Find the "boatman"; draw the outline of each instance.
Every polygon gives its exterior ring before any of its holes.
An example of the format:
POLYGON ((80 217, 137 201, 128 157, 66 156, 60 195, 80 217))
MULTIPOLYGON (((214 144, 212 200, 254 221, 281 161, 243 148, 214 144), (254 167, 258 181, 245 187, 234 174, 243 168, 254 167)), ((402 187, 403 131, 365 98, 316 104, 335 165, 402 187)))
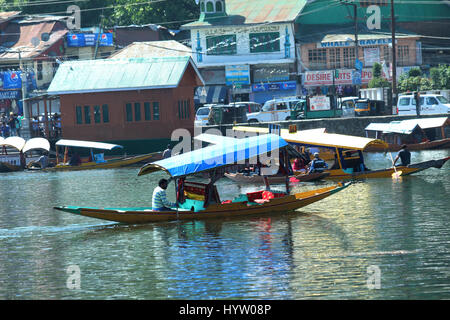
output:
POLYGON ((410 164, 411 160, 411 154, 409 150, 407 149, 407 145, 405 144, 401 146, 401 149, 394 160, 394 165, 393 163, 394 167, 399 158, 401 159, 401 166, 407 166, 410 164))
POLYGON ((308 174, 311 173, 322 172, 326 169, 328 169, 328 164, 323 160, 319 158, 319 154, 320 153, 316 152, 314 154, 314 159, 311 161, 310 166, 308 173, 308 174))
POLYGON ((159 179, 158 187, 155 188, 153 192, 152 201, 152 210, 155 211, 175 211, 171 208, 176 206, 176 204, 168 201, 166 197, 166 190, 168 186, 168 180, 166 179, 161 179, 160 181, 159 179))
POLYGON ((171 157, 172 149, 171 145, 169 144, 168 144, 166 149, 164 150, 162 155, 162 159, 170 158, 171 157))

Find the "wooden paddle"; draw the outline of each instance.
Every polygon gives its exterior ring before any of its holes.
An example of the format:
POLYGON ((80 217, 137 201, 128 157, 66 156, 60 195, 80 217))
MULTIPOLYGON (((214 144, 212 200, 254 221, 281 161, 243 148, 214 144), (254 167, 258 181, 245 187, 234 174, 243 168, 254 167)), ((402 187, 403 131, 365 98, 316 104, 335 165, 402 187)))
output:
POLYGON ((392 174, 392 178, 395 179, 399 179, 402 173, 402 171, 397 171, 396 167, 395 166, 393 158, 391 152, 389 152, 393 166, 395 172, 392 174))

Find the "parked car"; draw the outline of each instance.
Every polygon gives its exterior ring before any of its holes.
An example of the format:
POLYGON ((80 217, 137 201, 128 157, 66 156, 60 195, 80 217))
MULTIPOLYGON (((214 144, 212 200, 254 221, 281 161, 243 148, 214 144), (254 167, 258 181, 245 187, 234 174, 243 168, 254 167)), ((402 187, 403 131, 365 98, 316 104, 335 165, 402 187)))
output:
MULTIPOLYGON (((450 103, 444 96, 436 94, 420 94, 420 114, 444 114, 450 112, 450 103)), ((399 95, 397 106, 398 114, 401 115, 417 115, 416 102, 413 93, 405 95, 399 95)))
POLYGON ((262 107, 261 111, 247 114, 248 122, 259 122, 278 121, 282 121, 289 120, 291 116, 291 110, 295 107, 297 103, 301 101, 302 99, 295 97, 288 97, 284 98, 280 98, 266 101, 262 107))
POLYGON ((258 103, 254 102, 248 102, 244 101, 246 102, 235 102, 228 104, 231 105, 236 105, 245 106, 247 109, 247 113, 252 113, 261 111, 262 107, 262 105, 258 103))
POLYGON ((213 104, 209 104, 208 105, 204 105, 204 106, 199 108, 196 113, 194 124, 194 126, 204 126, 208 124, 208 119, 211 107, 215 105, 213 104))
POLYGON ((355 117, 355 109, 356 101, 360 98, 358 97, 342 97, 344 98, 339 98, 338 101, 340 103, 340 107, 342 110, 342 117, 355 117))

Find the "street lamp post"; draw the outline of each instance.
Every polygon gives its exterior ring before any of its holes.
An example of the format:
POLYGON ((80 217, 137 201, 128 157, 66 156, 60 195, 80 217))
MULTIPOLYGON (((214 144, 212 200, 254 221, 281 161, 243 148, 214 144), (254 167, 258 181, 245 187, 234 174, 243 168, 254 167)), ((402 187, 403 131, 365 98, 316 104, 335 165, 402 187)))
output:
POLYGON ((25 139, 27 139, 31 138, 30 128, 29 121, 29 115, 27 102, 26 98, 27 92, 26 87, 27 75, 26 71, 23 67, 22 59, 21 55, 21 51, 20 49, 16 52, 18 52, 19 60, 19 67, 22 72, 21 73, 21 82, 22 104, 22 109, 23 117, 21 122, 22 126, 20 132, 21 136, 25 139))

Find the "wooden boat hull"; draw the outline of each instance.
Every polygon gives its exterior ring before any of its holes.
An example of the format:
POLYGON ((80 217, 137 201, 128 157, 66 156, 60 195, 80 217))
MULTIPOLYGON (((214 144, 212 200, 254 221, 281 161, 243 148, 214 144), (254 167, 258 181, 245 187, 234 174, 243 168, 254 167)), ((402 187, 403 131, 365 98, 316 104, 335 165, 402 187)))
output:
POLYGON ((152 211, 151 208, 98 208, 86 207, 64 206, 54 207, 54 209, 79 215, 100 219, 124 223, 135 224, 161 221, 203 219, 212 218, 221 218, 270 213, 291 211, 303 207, 327 197, 344 189, 351 184, 348 182, 344 184, 340 183, 334 186, 288 195, 284 197, 271 199, 267 202, 262 204, 250 204, 246 202, 240 202, 217 204, 211 204, 205 210, 197 212, 191 211, 152 211))
MULTIPOLYGON (((391 178, 393 173, 395 173, 394 168, 386 168, 388 169, 374 170, 360 172, 348 173, 341 169, 331 170, 326 170, 331 174, 326 178, 333 179, 356 179, 379 178, 391 178)), ((404 176, 416 173, 432 167, 441 168, 450 157, 437 160, 431 160, 413 164, 411 164, 408 166, 397 166, 396 169, 398 171, 402 171, 401 176, 404 176)))
MULTIPOLYGON (((447 139, 443 139, 426 142, 419 143, 413 144, 407 144, 409 150, 419 151, 420 150, 429 150, 433 149, 446 148, 450 147, 450 138, 445 138, 447 139)), ((370 152, 377 152, 394 151, 398 151, 401 149, 401 145, 397 144, 391 144, 389 143, 387 148, 380 147, 375 145, 373 146, 369 146, 363 151, 370 152)))
POLYGON ((161 159, 161 151, 153 153, 124 158, 110 159, 103 163, 89 162, 83 163, 78 166, 73 166, 60 164, 54 167, 49 167, 42 170, 46 171, 74 171, 78 170, 99 169, 107 169, 123 167, 133 165, 142 162, 156 161, 161 159))
POLYGON ((0 173, 12 172, 24 170, 23 169, 21 166, 10 164, 12 163, 4 162, 0 162, 0 173))
MULTIPOLYGON (((246 176, 240 173, 226 173, 225 176, 235 182, 242 183, 264 183, 263 177, 258 175, 246 176)), ((327 171, 322 173, 318 173, 306 174, 299 173, 295 175, 288 177, 290 178, 294 178, 296 182, 307 182, 316 181, 324 178, 330 175, 327 171)), ((283 176, 268 176, 269 183, 285 183, 287 177, 283 176)))

